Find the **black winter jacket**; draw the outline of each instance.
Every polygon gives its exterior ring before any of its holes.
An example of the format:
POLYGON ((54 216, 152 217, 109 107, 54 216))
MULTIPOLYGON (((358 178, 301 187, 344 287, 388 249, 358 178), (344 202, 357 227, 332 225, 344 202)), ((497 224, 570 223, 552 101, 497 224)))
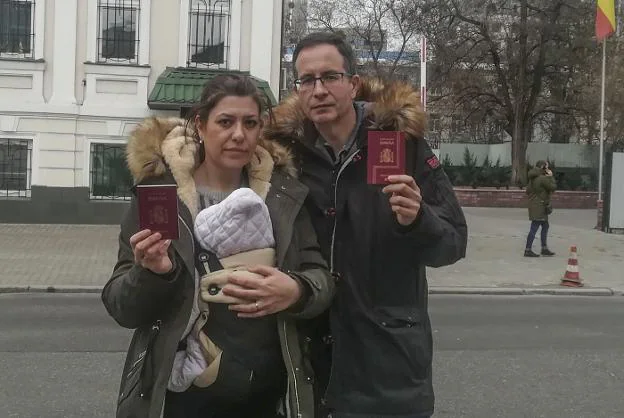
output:
POLYGON ((432 334, 428 311, 428 289, 425 267, 438 267, 452 264, 465 256, 467 237, 466 221, 449 180, 423 136, 425 118, 417 91, 403 83, 382 84, 365 80, 357 99, 369 102, 367 113, 357 135, 358 151, 345 160, 343 164, 335 166, 314 146, 318 133, 312 123, 304 117, 294 96, 286 100, 275 112, 275 122, 266 129, 266 137, 290 146, 299 160, 300 180, 311 189, 306 202, 324 255, 338 279, 336 298, 330 312, 330 335, 319 322, 308 330, 309 338, 315 341, 315 361, 332 368, 325 376, 317 375, 317 394, 326 394, 322 401, 332 411, 334 417, 410 417, 434 412, 434 397, 432 382, 432 334), (367 130, 402 130, 408 138, 408 170, 420 187, 423 200, 419 216, 413 224, 406 227, 399 224, 380 185, 368 185, 366 181, 367 130), (331 363, 325 357, 331 351, 331 363))

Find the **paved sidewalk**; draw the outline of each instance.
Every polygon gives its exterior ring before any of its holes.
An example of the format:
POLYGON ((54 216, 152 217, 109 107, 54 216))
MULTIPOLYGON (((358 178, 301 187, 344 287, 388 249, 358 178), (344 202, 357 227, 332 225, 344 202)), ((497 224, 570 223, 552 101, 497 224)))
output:
MULTIPOLYGON (((501 292, 538 291, 551 288, 560 289, 559 281, 566 268, 570 245, 577 245, 581 276, 587 288, 608 288, 617 293, 624 293, 624 236, 607 234, 593 230, 596 218, 594 210, 556 210, 551 219, 550 247, 558 254, 552 258, 525 259, 522 254, 529 223, 524 209, 465 208, 469 226, 469 242, 467 258, 452 266, 429 270, 429 283, 432 290, 460 292, 467 289, 486 288, 501 292)), ((116 262, 118 226, 48 225, 26 225, 0 224, 0 288, 19 290, 29 286, 40 291, 52 286, 59 290, 66 290, 81 286, 93 286, 95 291, 105 284, 116 262)), ((539 248, 539 237, 534 247, 539 248)))
POLYGON ((98 225, 30 225, 0 224, 0 286, 16 286, 20 285, 39 286, 71 285, 104 286, 116 262, 118 226, 98 225))
MULTIPOLYGON (((466 259, 462 260, 454 265, 429 271, 429 286, 448 286, 538 288, 560 287, 560 281, 566 269, 571 244, 577 246, 581 278, 587 287, 600 287, 609 288, 619 293, 624 292, 624 235, 607 234, 593 229, 596 222, 596 210, 556 210, 550 218, 549 248, 556 253, 556 257, 524 258, 523 253, 529 226, 526 209, 474 208, 465 208, 469 231, 469 239, 466 259)), ((536 252, 540 248, 539 231, 533 247, 536 252)))

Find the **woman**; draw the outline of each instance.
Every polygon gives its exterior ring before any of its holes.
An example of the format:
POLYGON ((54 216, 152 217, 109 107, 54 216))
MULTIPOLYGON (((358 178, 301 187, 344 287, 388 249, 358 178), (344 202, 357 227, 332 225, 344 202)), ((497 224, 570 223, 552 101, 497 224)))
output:
POLYGON ((548 162, 539 160, 536 164, 535 168, 529 171, 527 188, 529 216, 531 223, 530 230, 527 238, 524 257, 539 257, 540 255, 532 251, 532 247, 537 231, 541 226, 541 256, 553 256, 556 254, 548 249, 547 240, 549 227, 548 216, 552 211, 551 200, 551 196, 556 189, 556 184, 552 172, 549 168, 548 162))
POLYGON ((160 417, 164 407, 164 418, 274 417, 278 416, 313 417, 312 377, 306 356, 306 339, 298 334, 295 320, 315 317, 329 306, 334 290, 333 281, 319 250, 314 231, 302 206, 308 190, 291 176, 294 171, 289 153, 272 142, 258 144, 266 101, 248 77, 219 76, 205 87, 199 104, 186 122, 176 119, 149 119, 136 129, 128 142, 127 162, 137 184, 177 184, 180 238, 172 242, 148 230, 139 231, 137 202, 134 198, 121 226, 118 261, 101 297, 110 315, 122 326, 136 329, 127 354, 118 400, 117 417, 160 417), (229 274, 222 292, 226 297, 240 302, 229 304, 207 304, 198 327, 203 293, 199 290, 202 277, 197 268, 198 245, 193 233, 193 226, 199 212, 207 206, 217 204, 240 187, 250 188, 264 199, 270 215, 275 241, 275 266, 261 265, 249 269, 246 275, 229 274), (217 358, 203 358, 204 363, 218 366, 208 383, 176 392, 167 388, 176 386, 171 380, 175 356, 186 349, 186 343, 198 328, 211 339, 202 341, 218 354, 217 358))

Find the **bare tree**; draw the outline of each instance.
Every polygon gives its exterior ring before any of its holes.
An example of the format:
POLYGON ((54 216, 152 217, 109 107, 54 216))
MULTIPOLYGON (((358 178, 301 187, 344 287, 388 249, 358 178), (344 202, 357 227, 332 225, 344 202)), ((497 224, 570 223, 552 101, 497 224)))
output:
MULTIPOLYGON (((430 56, 427 82, 430 91, 429 102, 440 113, 460 114, 465 120, 487 126, 500 126, 512 139, 512 182, 517 184, 525 182, 526 150, 537 126, 551 141, 565 143, 575 139, 592 143, 597 139, 600 104, 600 49, 594 38, 595 0, 589 0, 348 0, 310 0, 309 21, 311 27, 345 31, 362 41, 362 55, 369 59, 365 66, 375 75, 399 77, 405 67, 418 81, 418 66, 412 54, 420 48, 415 45, 422 34, 427 37, 430 56), (385 48, 400 52, 393 61, 384 60, 385 48)), ((624 138, 624 119, 618 115, 624 107, 624 96, 617 94, 624 82, 624 35, 619 33, 608 41, 606 136, 612 141, 624 138)), ((618 0, 618 8, 624 11, 624 0, 618 0)))
POLYGON ((555 47, 556 27, 568 2, 564 0, 506 0, 500 1, 488 0, 438 1, 439 13, 427 27, 429 43, 433 46, 434 74, 430 83, 446 93, 440 97, 446 105, 460 110, 469 117, 503 122, 504 129, 512 137, 512 182, 518 183, 524 180, 527 146, 533 132, 535 119, 541 100, 546 93, 544 87, 550 64, 549 51, 555 47))
MULTIPOLYGON (((600 49, 594 37, 595 0, 428 0, 437 6, 428 16, 422 17, 421 22, 433 53, 428 84, 438 94, 429 98, 431 106, 462 114, 466 119, 500 122, 512 140, 512 182, 517 183, 524 181, 527 145, 531 140, 536 127, 540 127, 551 141, 566 143, 573 138, 590 143, 597 138, 600 94, 600 49)), ((607 103, 607 137, 613 139, 624 136, 624 123, 616 114, 624 105, 624 99, 617 93, 624 80, 622 40, 619 34, 608 40, 607 103)), ((624 1, 619 0, 620 8, 624 7, 624 1)))
MULTIPOLYGON (((538 106, 536 118, 549 132, 551 142, 568 143, 573 133, 580 142, 595 143, 599 137, 600 100, 602 51, 601 45, 595 41, 593 25, 577 17, 589 15, 595 12, 595 2, 578 0, 569 5, 568 10, 557 30, 556 48, 552 49, 551 65, 547 70, 546 90, 550 93, 538 106)), ((619 140, 624 134, 624 120, 618 116, 624 105, 624 98, 619 94, 624 78, 624 58, 622 54, 624 40, 623 33, 619 32, 607 40, 606 107, 606 142, 610 143, 619 140)), ((618 16, 622 25, 622 16, 618 16)), ((621 1, 620 8, 624 5, 621 1)))
POLYGON ((295 3, 294 1, 285 2, 284 15, 284 33, 283 44, 287 46, 295 46, 308 32, 308 10, 303 3, 295 3))
POLYGON ((418 21, 417 16, 422 13, 422 3, 418 1, 400 0, 347 0, 343 1, 323 0, 312 0, 309 4, 309 21, 311 28, 341 32, 352 42, 364 68, 379 77, 393 77, 399 75, 402 68, 413 67, 417 62, 416 56, 418 37, 418 21), (389 55, 388 51, 394 52, 389 55))

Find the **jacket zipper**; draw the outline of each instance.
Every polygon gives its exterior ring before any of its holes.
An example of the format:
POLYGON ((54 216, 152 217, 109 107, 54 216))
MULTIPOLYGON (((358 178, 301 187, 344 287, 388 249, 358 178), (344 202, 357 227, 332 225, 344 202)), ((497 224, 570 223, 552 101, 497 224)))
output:
POLYGON ((285 345, 287 356, 289 360, 289 364, 293 377, 293 381, 295 400, 295 416, 300 418, 300 403, 299 399, 298 386, 296 372, 291 355, 289 346, 288 342, 287 327, 286 321, 283 322, 284 337, 285 345))
MULTIPOLYGON (((344 161, 339 170, 336 176, 334 190, 333 205, 335 209, 337 204, 337 199, 338 183, 340 176, 346 167, 351 161, 360 151, 356 151, 344 161)), ((331 240, 330 253, 330 271, 334 274, 334 252, 335 238, 337 222, 337 216, 334 216, 334 221, 331 240)))
MULTIPOLYGON (((337 205, 337 198, 338 184, 340 176, 344 170, 350 163, 352 160, 360 151, 358 150, 350 155, 342 164, 336 176, 334 190, 333 203, 334 209, 337 205)), ((337 213, 334 217, 334 221, 331 240, 330 251, 330 272, 335 275, 334 256, 335 239, 337 223, 337 213)), ((333 337, 334 341, 334 347, 332 350, 332 359, 330 367, 330 372, 323 398, 326 399, 329 387, 332 380, 335 360, 334 357, 338 343, 338 333, 333 337)), ((330 317, 330 323, 331 321, 331 315, 330 317)))
MULTIPOLYGON (((193 305, 191 309, 191 317, 195 308, 195 304, 198 299, 199 287, 196 281, 196 273, 194 266, 191 272, 193 279, 194 290, 193 301, 193 305)), ((191 230, 184 220, 180 214, 178 217, 189 233, 191 240, 193 251, 193 259, 195 262, 195 245, 193 232, 191 230)), ((192 331, 193 327, 191 324, 191 318, 189 318, 183 334, 181 338, 184 339, 192 331)))
POLYGON ((194 252, 195 247, 194 240, 194 236, 190 228, 186 223, 180 214, 178 217, 189 233, 191 238, 193 250, 194 252))

